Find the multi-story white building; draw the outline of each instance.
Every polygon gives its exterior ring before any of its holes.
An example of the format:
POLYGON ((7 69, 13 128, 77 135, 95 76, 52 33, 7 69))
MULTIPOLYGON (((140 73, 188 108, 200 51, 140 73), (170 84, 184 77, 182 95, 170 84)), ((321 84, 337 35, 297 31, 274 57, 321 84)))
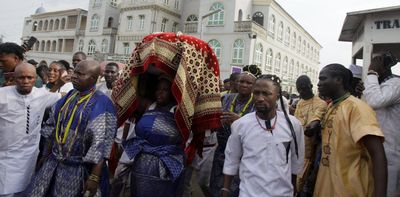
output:
POLYGON ((71 61, 73 52, 78 51, 78 40, 84 38, 87 18, 87 11, 80 9, 74 9, 51 12, 45 12, 44 8, 42 6, 36 10, 35 14, 25 18, 22 36, 22 40, 27 40, 31 35, 39 39, 28 54, 28 59, 34 59, 38 61, 46 62, 48 65, 51 61, 55 61, 63 59, 67 61, 71 61))
POLYGON ((263 72, 276 74, 283 79, 283 89, 295 93, 295 81, 300 74, 307 74, 316 85, 319 68, 319 53, 322 46, 274 0, 122 0, 118 2, 114 0, 89 0, 88 18, 84 37, 80 37, 75 49, 90 54, 97 54, 93 58, 98 59, 102 58, 101 54, 109 56, 108 59, 118 56, 128 57, 137 44, 147 35, 154 32, 175 32, 179 31, 199 37, 209 43, 214 50, 219 60, 222 79, 228 78, 233 69, 239 69, 248 64, 258 64, 263 72), (211 15, 208 14, 217 10, 222 10, 211 15))

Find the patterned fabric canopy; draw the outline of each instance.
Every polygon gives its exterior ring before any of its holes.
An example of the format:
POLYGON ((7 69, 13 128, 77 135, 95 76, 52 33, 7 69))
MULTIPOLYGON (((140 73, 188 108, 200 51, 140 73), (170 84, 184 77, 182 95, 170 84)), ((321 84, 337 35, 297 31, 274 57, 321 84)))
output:
POLYGON ((159 33, 146 36, 133 52, 131 56, 128 64, 124 69, 113 90, 112 96, 117 108, 119 126, 127 120, 138 107, 141 100, 139 94, 140 90, 139 81, 140 76, 150 70, 154 70, 152 67, 156 68, 173 79, 171 90, 173 95, 177 102, 177 109, 175 114, 175 118, 179 129, 185 142, 188 140, 190 131, 193 131, 193 140, 186 150, 190 161, 194 155, 195 150, 201 151, 204 135, 204 131, 208 129, 213 129, 221 127, 220 119, 221 111, 221 106, 219 84, 219 66, 218 61, 213 51, 207 43, 192 36, 184 35, 180 33, 159 33))

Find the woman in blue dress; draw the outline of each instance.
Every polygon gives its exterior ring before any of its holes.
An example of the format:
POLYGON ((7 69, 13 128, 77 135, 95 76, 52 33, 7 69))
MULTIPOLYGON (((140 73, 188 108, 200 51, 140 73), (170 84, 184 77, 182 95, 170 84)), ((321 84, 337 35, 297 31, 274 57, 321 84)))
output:
POLYGON ((114 184, 113 195, 117 196, 160 197, 176 196, 181 175, 184 168, 184 152, 182 146, 182 138, 175 121, 174 115, 176 104, 171 92, 171 81, 165 77, 159 77, 158 83, 155 93, 155 102, 149 106, 136 124, 135 128, 136 136, 128 140, 124 144, 124 154, 132 161, 128 164, 124 164, 120 163, 117 172, 117 180, 125 179, 119 184, 114 184))

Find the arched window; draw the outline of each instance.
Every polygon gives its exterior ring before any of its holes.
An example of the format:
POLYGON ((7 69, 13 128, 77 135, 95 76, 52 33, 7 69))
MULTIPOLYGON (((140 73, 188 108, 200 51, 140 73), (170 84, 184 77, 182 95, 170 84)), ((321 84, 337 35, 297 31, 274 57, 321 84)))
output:
POLYGON ((288 58, 286 55, 283 61, 282 69, 282 73, 281 77, 286 78, 288 75, 288 58))
POLYGON ((301 51, 301 40, 302 42, 301 36, 298 36, 297 43, 297 52, 300 53, 301 51))
POLYGON ((40 47, 40 43, 38 40, 35 44, 35 51, 39 51, 40 47))
POLYGON ((275 32, 275 16, 273 15, 271 15, 269 22, 269 28, 268 30, 271 35, 274 36, 275 32))
POLYGON ((290 35, 291 31, 290 33, 290 27, 287 27, 285 33, 285 44, 286 46, 290 46, 290 35))
POLYGON ((208 42, 208 43, 213 50, 218 60, 220 60, 222 52, 222 48, 220 42, 214 39, 213 39, 208 42))
POLYGON ((44 52, 45 50, 45 41, 41 41, 40 49, 41 47, 40 51, 44 52))
POLYGON ((90 40, 88 46, 88 55, 93 55, 95 52, 96 48, 96 44, 94 40, 90 40))
POLYGON ((293 34, 291 44, 292 49, 295 49, 296 47, 296 41, 297 37, 296 32, 293 32, 293 34))
POLYGON ((210 16, 209 15, 208 25, 223 25, 224 23, 224 7, 222 3, 214 3, 209 10, 211 11, 215 11, 216 10, 221 9, 222 11, 216 13, 210 16))
POLYGON ((43 27, 43 22, 41 21, 39 21, 38 27, 38 31, 41 31, 43 27))
POLYGON ((198 17, 195 15, 190 15, 189 17, 188 15, 186 22, 197 22, 198 21, 198 17))
POLYGON ((52 43, 51 48, 51 52, 56 52, 57 41, 56 43, 55 39, 52 43))
POLYGON ((92 30, 98 30, 99 20, 99 16, 96 14, 95 14, 92 16, 90 28, 92 30))
POLYGON ((306 56, 309 57, 310 55, 310 47, 309 43, 307 43, 307 47, 306 56))
POLYGON ((37 31, 38 23, 39 22, 35 21, 32 26, 32 31, 37 31))
POLYGON ((275 58, 275 66, 274 64, 275 69, 274 70, 275 74, 280 75, 281 69, 281 57, 280 53, 277 53, 276 57, 275 58))
POLYGON ((49 27, 48 29, 51 31, 53 30, 53 26, 54 22, 53 20, 50 20, 49 27))
POLYGON ((254 64, 259 65, 263 64, 262 63, 263 49, 263 47, 261 43, 260 44, 259 42, 256 46, 254 61, 254 64))
POLYGON ((114 18, 110 17, 108 19, 107 27, 110 28, 113 26, 113 19, 114 18))
POLYGON ((108 51, 108 40, 107 39, 103 39, 101 47, 101 52, 103 53, 107 53, 108 51))
POLYGON ((165 32, 166 30, 166 26, 168 19, 164 18, 162 20, 161 26, 161 30, 160 28, 161 32, 165 32))
POLYGON ((78 51, 83 51, 84 47, 84 41, 82 40, 80 40, 78 46, 78 51))
POLYGON ((303 40, 302 48, 301 53, 302 51, 302 55, 305 55, 306 47, 306 42, 307 41, 303 40))
POLYGON ((46 52, 50 52, 51 48, 51 42, 48 40, 46 43, 46 52))
POLYGON ((264 17, 263 13, 259 12, 257 12, 253 14, 252 20, 261 26, 265 25, 264 24, 264 17))
POLYGON ((172 26, 172 32, 177 32, 178 27, 178 23, 174 22, 172 26))
POLYGON ((55 20, 54 29, 57 30, 59 29, 60 21, 61 20, 57 19, 55 20))
POLYGON ((127 16, 127 30, 130 31, 133 29, 133 17, 131 16, 127 16))
POLYGON ((294 71, 294 78, 292 79, 296 79, 300 76, 299 72, 300 73, 299 69, 300 71, 300 66, 299 62, 296 62, 296 65, 294 71))
POLYGON ((266 57, 265 69, 267 72, 267 74, 271 74, 272 70, 273 56, 273 52, 271 48, 267 50, 266 57))
POLYGON ((244 48, 245 45, 243 40, 241 39, 236 39, 233 45, 233 54, 232 63, 235 64, 243 64, 243 60, 244 48))
POLYGON ((43 30, 46 31, 48 30, 48 20, 45 20, 43 30))
POLYGON ((310 54, 311 52, 310 56, 310 59, 313 60, 314 60, 314 48, 311 46, 310 54))
POLYGON ((62 18, 61 21, 60 29, 63 30, 65 29, 66 19, 64 18, 62 18))
POLYGON ((294 65, 294 61, 292 58, 289 65, 289 70, 288 75, 289 79, 295 79, 293 77, 294 65))
POLYGON ((283 39, 283 23, 282 20, 279 24, 278 29, 278 41, 282 41, 283 39))
POLYGON ((243 14, 241 9, 239 9, 238 16, 238 21, 242 21, 243 14))

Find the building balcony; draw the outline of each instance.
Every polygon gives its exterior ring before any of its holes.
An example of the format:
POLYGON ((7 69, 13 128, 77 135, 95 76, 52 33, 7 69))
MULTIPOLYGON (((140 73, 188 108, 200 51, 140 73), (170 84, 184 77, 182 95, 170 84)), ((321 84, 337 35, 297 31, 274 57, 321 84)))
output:
POLYGON ((117 34, 118 30, 117 28, 103 28, 103 34, 106 35, 113 35, 117 34))
POLYGON ((198 26, 198 22, 194 22, 196 23, 186 23, 184 27, 184 33, 197 33, 198 26))
POLYGON ((260 36, 265 37, 267 37, 267 31, 263 27, 256 23, 252 21, 235 21, 234 24, 234 32, 244 32, 255 33, 260 36))
POLYGON ((141 42, 146 35, 137 35, 125 36, 121 35, 117 37, 118 42, 119 41, 123 41, 127 42, 132 41, 137 42, 141 42))

